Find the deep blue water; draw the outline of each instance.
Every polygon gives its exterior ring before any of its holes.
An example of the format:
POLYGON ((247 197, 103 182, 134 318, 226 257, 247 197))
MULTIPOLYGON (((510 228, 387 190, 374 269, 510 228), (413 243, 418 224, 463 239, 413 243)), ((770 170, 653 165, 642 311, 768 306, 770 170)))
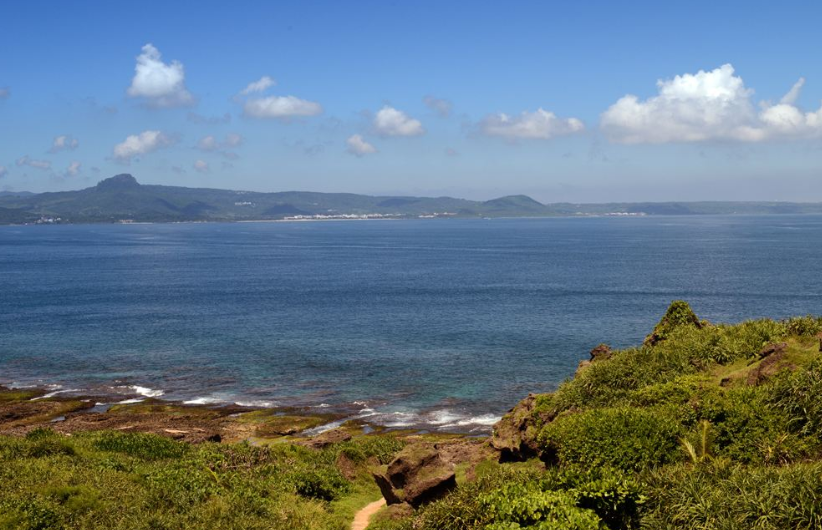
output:
POLYGON ((66 390, 135 394, 134 385, 171 399, 287 405, 329 406, 393 425, 413 424, 465 430, 483 428, 528 393, 553 390, 600 341, 619 347, 640 343, 673 299, 686 298, 702 318, 724 322, 822 312, 822 216, 680 217, 276 223, 0 227, 0 384, 52 384, 66 390))

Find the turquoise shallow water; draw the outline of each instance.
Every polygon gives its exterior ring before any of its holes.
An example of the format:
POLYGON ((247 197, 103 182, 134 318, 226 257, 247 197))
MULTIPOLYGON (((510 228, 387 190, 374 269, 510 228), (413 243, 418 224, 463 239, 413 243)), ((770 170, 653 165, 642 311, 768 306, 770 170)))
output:
POLYGON ((0 384, 49 384, 57 391, 105 392, 117 400, 150 395, 195 402, 237 402, 267 406, 302 405, 344 410, 378 423, 481 432, 526 394, 554 389, 600 341, 619 347, 639 343, 673 299, 686 298, 701 317, 722 322, 822 312, 822 216, 725 217, 680 217, 276 223, 0 227, 0 384))

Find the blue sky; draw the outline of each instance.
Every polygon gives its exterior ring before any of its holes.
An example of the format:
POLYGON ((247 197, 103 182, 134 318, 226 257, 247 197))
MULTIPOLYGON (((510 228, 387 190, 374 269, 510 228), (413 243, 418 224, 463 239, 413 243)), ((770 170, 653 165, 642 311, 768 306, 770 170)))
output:
POLYGON ((142 2, 139 6, 101 2, 7 2, 0 9, 0 189, 41 191, 83 188, 116 173, 129 172, 145 183, 274 191, 285 190, 343 191, 380 194, 452 195, 479 199, 524 192, 542 201, 679 200, 822 200, 822 67, 818 29, 822 3, 692 2, 686 4, 601 2, 560 3, 534 2, 142 2))

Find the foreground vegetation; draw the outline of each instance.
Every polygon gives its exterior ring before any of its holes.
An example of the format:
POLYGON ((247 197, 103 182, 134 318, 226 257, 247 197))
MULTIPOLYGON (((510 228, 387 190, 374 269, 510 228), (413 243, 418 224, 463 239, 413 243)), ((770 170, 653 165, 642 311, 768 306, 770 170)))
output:
MULTIPOLYGON (((508 432, 523 433, 522 446, 541 459, 519 464, 487 465, 477 471, 477 480, 411 516, 376 523, 378 529, 585 529, 822 529, 822 439, 822 359, 819 354, 822 319, 806 317, 777 322, 763 319, 732 326, 701 323, 684 302, 675 302, 642 346, 622 351, 599 350, 599 355, 554 393, 539 396, 510 413, 497 428, 500 437, 506 422, 516 423, 508 432)), ((527 450, 513 456, 529 457, 527 450)))
MULTIPOLYGON (((443 497, 416 510, 397 505, 382 511, 369 528, 379 530, 474 529, 509 530, 528 528, 547 530, 694 529, 822 529, 822 355, 820 349, 822 318, 804 317, 781 321, 761 320, 732 325, 712 325, 697 318, 685 302, 675 302, 641 346, 615 352, 601 345, 555 393, 529 397, 497 424, 492 442, 501 452, 472 459, 470 467, 457 465, 458 487, 443 497)), ((263 447, 244 443, 183 443, 152 434, 111 431, 60 433, 38 427, 23 436, 0 436, 0 529, 183 529, 206 528, 249 529, 347 529, 356 511, 380 496, 370 472, 388 463, 408 441, 427 441, 417 436, 362 435, 319 449, 304 448, 287 435, 263 447)), ((268 417, 265 411, 239 416, 255 443, 267 443, 261 436, 291 432, 293 417, 268 417)), ((6 391, 4 400, 26 400, 31 397, 6 391)), ((151 414, 165 413, 168 405, 151 405, 151 414)), ((132 423, 141 416, 128 409, 132 423)))
POLYGON ((403 444, 393 437, 367 437, 345 442, 318 451, 286 443, 257 448, 246 443, 190 445, 151 434, 110 432, 80 433, 68 437, 43 428, 31 431, 25 438, 0 437, 0 529, 204 529, 347 529, 356 509, 380 496, 366 467, 371 463, 387 463, 403 444))

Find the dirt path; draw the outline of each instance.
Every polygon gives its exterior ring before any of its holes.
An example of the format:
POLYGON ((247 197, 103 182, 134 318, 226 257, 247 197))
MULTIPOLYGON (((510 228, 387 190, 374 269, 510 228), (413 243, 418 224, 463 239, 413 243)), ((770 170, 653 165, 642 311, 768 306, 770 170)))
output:
POLYGON ((351 530, 365 530, 368 526, 371 518, 381 507, 385 505, 385 500, 382 498, 377 501, 371 503, 367 505, 358 512, 356 514, 351 526, 351 530))

